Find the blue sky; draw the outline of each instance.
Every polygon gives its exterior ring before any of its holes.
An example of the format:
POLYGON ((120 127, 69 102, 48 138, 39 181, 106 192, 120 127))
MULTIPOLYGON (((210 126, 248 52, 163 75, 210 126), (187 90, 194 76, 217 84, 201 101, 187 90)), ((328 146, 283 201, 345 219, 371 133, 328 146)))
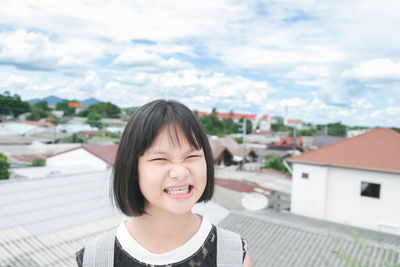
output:
POLYGON ((400 35, 396 25, 400 25, 400 4, 396 1, 314 1, 310 0, 266 1, 159 1, 150 3, 146 1, 48 1, 6 1, 0 1, 0 92, 9 91, 20 95, 24 100, 51 95, 67 98, 84 99, 91 97, 104 101, 110 101, 122 107, 138 106, 157 98, 178 99, 193 109, 209 111, 214 107, 221 111, 247 112, 283 116, 287 105, 289 117, 315 123, 341 122, 350 125, 400 127, 400 35))

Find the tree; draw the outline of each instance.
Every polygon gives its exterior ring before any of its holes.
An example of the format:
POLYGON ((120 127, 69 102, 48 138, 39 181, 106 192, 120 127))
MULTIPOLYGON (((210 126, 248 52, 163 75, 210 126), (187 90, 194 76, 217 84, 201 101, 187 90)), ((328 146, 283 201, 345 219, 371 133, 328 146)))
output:
POLYGON ((272 131, 277 132, 292 132, 293 130, 293 128, 284 124, 282 120, 281 122, 275 123, 277 124, 272 124, 271 127, 272 131))
POLYGON ((213 108, 211 113, 206 115, 202 116, 199 118, 203 125, 203 126, 208 134, 213 135, 223 136, 225 135, 224 131, 223 122, 219 120, 219 119, 216 114, 217 112, 215 108, 213 108))
POLYGON ((109 102, 99 102, 95 104, 94 104, 83 110, 78 114, 79 116, 88 117, 90 113, 95 113, 99 114, 102 118, 118 118, 120 115, 121 111, 119 107, 109 102))
POLYGON ((264 168, 269 168, 284 172, 290 174, 289 172, 283 163, 283 161, 278 157, 272 157, 268 159, 266 163, 263 167, 264 168))
MULTIPOLYGON (((252 131, 252 125, 251 121, 246 119, 246 134, 250 134, 252 131)), ((242 118, 239 120, 239 124, 242 125, 243 125, 243 122, 244 118, 242 118)), ((243 131, 242 129, 241 133, 243 131)))
POLYGON ((332 123, 327 125, 328 129, 328 135, 333 136, 335 136, 346 137, 347 133, 346 126, 342 124, 340 123, 342 122, 338 122, 336 123, 332 123))
POLYGON ((36 120, 36 121, 49 116, 50 114, 50 110, 46 101, 40 101, 31 106, 31 115, 27 118, 30 120, 36 120))
POLYGON ((69 107, 69 102, 79 102, 75 100, 69 101, 71 100, 65 100, 65 99, 55 105, 57 106, 54 108, 57 110, 62 110, 64 112, 64 116, 71 116, 75 114, 76 109, 72 107, 69 107))
POLYGON ((0 154, 0 179, 8 179, 10 176, 10 172, 8 170, 10 166, 10 164, 9 164, 6 156, 1 153, 0 154))
POLYGON ((31 166, 33 167, 44 166, 44 164, 43 159, 39 158, 36 158, 32 161, 31 166))
POLYGON ((93 127, 102 128, 103 125, 100 123, 101 117, 101 115, 96 112, 92 111, 88 114, 87 118, 86 123, 93 127))
POLYGON ((20 96, 16 94, 13 95, 15 96, 11 96, 9 92, 5 90, 4 95, 0 94, 0 114, 11 115, 15 117, 26 112, 30 112, 30 107, 28 103, 21 100, 20 96))
POLYGON ((74 143, 82 143, 85 141, 76 134, 78 133, 73 133, 71 138, 71 142, 74 143))

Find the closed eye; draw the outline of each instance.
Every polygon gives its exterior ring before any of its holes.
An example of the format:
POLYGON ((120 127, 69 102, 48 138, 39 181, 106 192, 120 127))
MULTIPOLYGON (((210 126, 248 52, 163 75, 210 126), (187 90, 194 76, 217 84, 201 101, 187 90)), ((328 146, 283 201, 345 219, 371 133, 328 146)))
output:
POLYGON ((190 155, 186 158, 190 159, 188 158, 198 158, 202 156, 200 155, 190 155))
POLYGON ((153 159, 149 160, 151 161, 165 161, 168 159, 162 158, 155 158, 153 159))

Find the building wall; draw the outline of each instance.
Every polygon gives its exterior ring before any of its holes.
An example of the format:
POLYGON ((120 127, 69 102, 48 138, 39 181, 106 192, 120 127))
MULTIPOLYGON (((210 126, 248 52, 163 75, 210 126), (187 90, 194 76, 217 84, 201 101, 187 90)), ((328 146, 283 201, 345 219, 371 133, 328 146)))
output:
POLYGON ((295 163, 293 166, 292 191, 291 202, 291 212, 301 215, 322 219, 324 218, 325 205, 327 182, 327 176, 328 168, 295 163), (306 179, 302 178, 302 173, 308 173, 308 178, 306 179))
POLYGON ((322 219, 358 227, 400 235, 400 174, 392 174, 388 173, 354 169, 333 167, 326 167, 294 163, 293 168, 291 211, 297 214, 322 219), (366 182, 380 184, 380 199, 376 198, 361 196, 361 182, 366 182), (308 179, 301 178, 302 172, 310 174, 308 179))
POLYGON ((63 153, 46 159, 46 166, 55 167, 60 166, 64 166, 83 165, 87 166, 92 170, 107 170, 107 164, 102 160, 87 151, 82 148, 78 148, 78 149, 63 153))
POLYGON ((329 171, 328 186, 326 208, 326 219, 332 221, 384 232, 400 235, 400 174, 394 174, 371 171, 331 167, 329 171), (376 198, 361 196, 361 181, 380 184, 380 199, 376 198))

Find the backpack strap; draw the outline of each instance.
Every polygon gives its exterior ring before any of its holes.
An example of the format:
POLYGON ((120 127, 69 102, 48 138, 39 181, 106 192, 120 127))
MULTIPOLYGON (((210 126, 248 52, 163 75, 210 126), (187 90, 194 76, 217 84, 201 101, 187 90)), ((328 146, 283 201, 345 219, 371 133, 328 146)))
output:
POLYGON ((217 267, 223 267, 227 266, 232 267, 241 267, 243 260, 243 251, 241 238, 239 234, 217 227, 217 267))
POLYGON ((89 241, 85 247, 83 260, 82 267, 114 267, 114 252, 115 238, 116 230, 112 230, 104 233, 89 241))

